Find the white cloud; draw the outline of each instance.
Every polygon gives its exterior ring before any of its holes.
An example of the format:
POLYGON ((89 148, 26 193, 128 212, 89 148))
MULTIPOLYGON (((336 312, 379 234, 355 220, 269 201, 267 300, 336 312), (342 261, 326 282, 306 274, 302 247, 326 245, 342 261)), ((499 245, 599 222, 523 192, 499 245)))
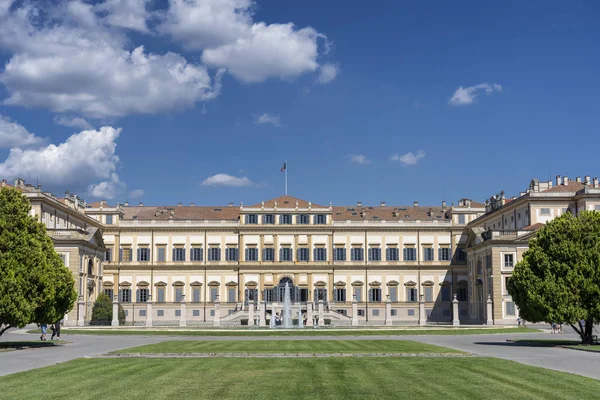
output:
POLYGON ((258 116, 254 116, 254 123, 257 124, 270 124, 277 127, 280 127, 281 125, 280 121, 280 117, 268 113, 264 113, 258 116))
POLYGON ((362 155, 349 155, 350 161, 356 164, 362 164, 360 165, 368 164, 371 162, 366 156, 362 155))
POLYGON ((151 0, 107 0, 94 6, 95 10, 101 12, 105 12, 106 14, 104 21, 106 23, 113 26, 144 32, 149 32, 146 20, 150 17, 150 13, 147 11, 146 6, 151 0))
POLYGON ((401 155, 397 154, 393 154, 390 158, 391 161, 397 161, 401 162, 404 166, 408 166, 415 165, 423 158, 424 158, 426 154, 423 150, 418 150, 415 155, 411 152, 401 155))
POLYGON ((321 66, 319 71, 319 75, 316 81, 321 84, 326 84, 332 82, 336 78, 339 71, 339 67, 333 64, 328 63, 321 66))
POLYGON ((191 107, 200 101, 210 100, 218 95, 220 90, 220 79, 224 71, 218 71, 213 81, 210 77, 206 66, 188 63, 184 57, 170 52, 163 54, 146 53, 143 46, 138 46, 131 51, 127 49, 127 38, 120 33, 109 30, 91 17, 87 6, 74 2, 74 10, 70 15, 76 15, 75 22, 58 20, 43 24, 35 19, 39 11, 28 5, 14 11, 0 20, 0 44, 13 52, 0 77, 9 94, 4 104, 47 108, 55 112, 79 113, 92 118, 115 117, 138 113, 149 113, 191 107), (97 23, 92 29, 85 25, 97 23))
POLYGON ((502 92, 502 85, 495 83, 491 84, 487 83, 482 83, 480 84, 468 87, 464 87, 460 86, 454 93, 450 99, 448 104, 455 106, 464 105, 468 105, 474 103, 476 99, 482 92, 488 95, 492 94, 494 92, 502 92))
POLYGON ((44 139, 39 137, 34 134, 29 132, 26 128, 19 124, 0 114, 0 148, 25 147, 32 147, 39 146, 44 144, 44 139))
POLYGON ((93 129, 92 125, 84 118, 80 117, 71 117, 62 116, 54 118, 54 122, 59 125, 78 128, 83 129, 93 129))
POLYGON ((53 144, 37 149, 28 149, 12 148, 6 160, 0 164, 0 176, 10 179, 21 177, 27 180, 39 180, 43 185, 51 190, 63 190, 67 188, 74 192, 86 190, 94 197, 109 198, 114 198, 124 185, 116 172, 119 161, 116 151, 116 142, 121 130, 106 125, 98 130, 85 130, 69 137, 65 142, 58 145, 53 144))
POLYGON ((251 180, 246 177, 240 177, 240 178, 230 175, 221 173, 213 176, 209 177, 202 182, 203 185, 208 186, 228 186, 235 187, 256 186, 251 180))
POLYGON ((129 195, 130 197, 135 199, 136 198, 142 197, 145 193, 145 191, 141 189, 138 189, 131 191, 129 195))

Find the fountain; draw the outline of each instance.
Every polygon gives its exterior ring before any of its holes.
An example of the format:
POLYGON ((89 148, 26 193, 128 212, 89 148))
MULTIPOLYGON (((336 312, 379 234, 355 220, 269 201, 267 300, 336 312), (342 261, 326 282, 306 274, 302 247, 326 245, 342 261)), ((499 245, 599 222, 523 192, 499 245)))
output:
POLYGON ((289 283, 286 282, 284 292, 284 296, 282 316, 282 327, 288 329, 293 327, 293 324, 291 312, 291 299, 290 292, 289 283))

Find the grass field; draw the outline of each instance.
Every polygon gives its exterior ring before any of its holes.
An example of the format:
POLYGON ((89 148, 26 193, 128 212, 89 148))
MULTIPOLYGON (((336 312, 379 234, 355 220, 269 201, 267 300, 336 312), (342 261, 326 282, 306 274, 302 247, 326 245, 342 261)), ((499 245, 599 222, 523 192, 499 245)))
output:
POLYGON ((293 340, 259 341, 255 340, 237 340, 233 341, 171 341, 125 349, 113 352, 117 354, 142 353, 277 353, 403 353, 461 353, 458 351, 443 347, 410 341, 382 340, 307 340, 303 341, 293 340))
MULTIPOLYGON (((131 335, 146 336, 151 335, 170 336, 386 336, 409 335, 459 335, 482 334, 492 334, 529 333, 540 332, 540 330, 528 328, 475 328, 471 329, 467 328, 442 329, 380 329, 376 330, 360 329, 321 329, 275 330, 262 329, 258 330, 235 330, 230 331, 224 330, 171 330, 109 329, 66 329, 62 328, 61 334, 75 335, 79 334, 96 335, 131 335)), ((36 333, 39 332, 35 330, 28 333, 36 333)))
POLYGON ((316 359, 249 358, 235 359, 81 359, 31 371, 0 377, 0 392, 5 399, 103 399, 108 398, 147 399, 278 399, 282 398, 341 399, 367 398, 388 399, 409 398, 428 399, 596 399, 600 390, 600 382, 592 379, 524 365, 509 361, 487 358, 346 358, 340 357, 316 359))

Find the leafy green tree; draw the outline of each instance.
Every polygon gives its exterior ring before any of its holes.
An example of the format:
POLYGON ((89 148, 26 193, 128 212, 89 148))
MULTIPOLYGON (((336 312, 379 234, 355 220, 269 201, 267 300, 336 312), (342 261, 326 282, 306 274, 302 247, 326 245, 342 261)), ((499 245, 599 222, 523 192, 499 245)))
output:
POLYGON ((518 307, 521 315, 526 321, 568 323, 580 336, 583 344, 590 344, 593 340, 593 324, 600 322, 600 212, 590 211, 582 211, 577 218, 568 213, 547 223, 529 243, 529 250, 524 253, 523 260, 517 264, 508 286, 508 290, 518 307))
POLYGON ((47 236, 45 226, 37 221, 35 217, 29 215, 30 207, 29 201, 16 189, 5 187, 0 190, 0 336, 10 327, 22 327, 30 323, 51 323, 60 319, 71 310, 77 297, 72 274, 55 251, 52 240, 47 236))
MULTIPOLYGON (((92 311, 91 324, 101 325, 108 324, 112 323, 113 305, 112 301, 108 295, 101 293, 97 298, 94 304, 92 311)), ((119 314, 118 319, 120 325, 124 325, 126 317, 123 307, 119 304, 118 309, 119 314)))

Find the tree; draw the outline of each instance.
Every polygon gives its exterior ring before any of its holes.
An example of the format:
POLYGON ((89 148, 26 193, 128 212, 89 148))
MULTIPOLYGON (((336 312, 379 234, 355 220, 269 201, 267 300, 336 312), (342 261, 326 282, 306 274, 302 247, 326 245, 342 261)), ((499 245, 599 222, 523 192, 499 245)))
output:
POLYGON ((590 211, 582 211, 577 218, 567 213, 547 223, 529 243, 529 249, 524 253, 523 260, 517 264, 508 285, 508 291, 519 308, 520 314, 525 320, 536 322, 547 322, 568 323, 580 336, 583 344, 590 344, 593 340, 593 324, 600 321, 600 212, 590 211))
POLYGON ((55 251, 52 240, 47 236, 45 226, 37 221, 35 217, 29 215, 30 207, 29 201, 16 189, 5 187, 0 190, 0 336, 10 327, 22 327, 30 323, 51 323, 60 319, 71 310, 77 297, 72 274, 55 251))
MULTIPOLYGON (((97 298, 94 304, 92 311, 91 324, 101 325, 108 324, 112 323, 113 305, 112 301, 108 295, 101 293, 97 298)), ((118 319, 120 325, 124 325, 126 317, 123 307, 119 303, 118 310, 118 319)))

